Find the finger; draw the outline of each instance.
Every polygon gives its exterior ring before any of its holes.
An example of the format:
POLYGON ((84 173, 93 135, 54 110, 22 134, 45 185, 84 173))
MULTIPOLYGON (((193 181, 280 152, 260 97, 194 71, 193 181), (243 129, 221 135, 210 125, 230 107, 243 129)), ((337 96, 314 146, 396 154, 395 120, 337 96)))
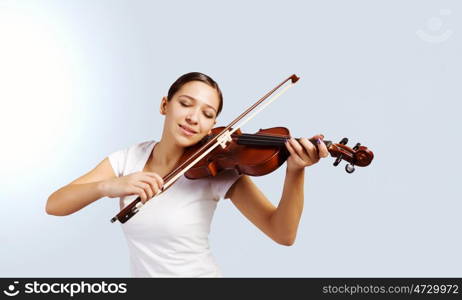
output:
POLYGON ((316 135, 315 135, 309 139, 313 144, 317 144, 317 139, 323 140, 324 139, 324 135, 320 134, 316 135))
POLYGON ((155 188, 152 187, 150 183, 147 183, 143 182, 143 187, 145 191, 146 191, 148 196, 148 200, 152 198, 154 196, 154 192, 155 188))
POLYGON ((289 153, 290 151, 291 156, 297 165, 304 166, 306 164, 300 157, 295 150, 292 145, 288 140, 286 143, 286 148, 287 146, 289 153))
POLYGON ((296 157, 298 157, 298 155, 289 139, 285 142, 286 147, 288 150, 291 156, 295 158, 296 157))
POLYGON ((156 173, 154 172, 145 172, 146 175, 152 177, 150 178, 155 178, 158 183, 159 188, 162 188, 164 184, 164 181, 162 177, 156 173))
POLYGON ((328 156, 329 154, 329 152, 326 145, 322 139, 318 139, 319 143, 318 144, 319 156, 324 158, 328 156))
POLYGON ((160 188, 158 185, 158 182, 154 179, 151 177, 147 176, 143 179, 141 179, 141 182, 145 183, 149 185, 152 192, 152 196, 151 194, 149 198, 150 200, 157 192, 160 188))
POLYGON ((144 204, 147 200, 147 195, 146 195, 144 190, 141 188, 135 186, 133 189, 134 194, 137 194, 140 198, 142 203, 144 204))
POLYGON ((296 156, 295 150, 292 148, 290 143, 289 140, 286 140, 285 143, 285 145, 291 156, 296 156))
POLYGON ((142 182, 139 182, 134 185, 136 186, 143 189, 145 192, 147 199, 146 197, 146 201, 152 198, 153 194, 153 190, 152 192, 150 185, 146 183, 142 182))
POLYGON ((150 176, 150 180, 154 187, 153 189, 154 195, 155 197, 161 190, 162 192, 163 187, 160 182, 155 179, 151 177, 150 176))
POLYGON ((315 140, 318 147, 318 153, 320 157, 327 157, 329 154, 327 147, 323 141, 324 137, 324 135, 323 134, 314 135, 312 139, 315 140))
POLYGON ((319 159, 318 150, 316 146, 310 141, 306 138, 302 138, 298 140, 300 141, 300 143, 304 148, 309 157, 309 159, 308 159, 310 163, 314 163, 318 161, 319 159))
POLYGON ((291 138, 290 141, 291 145, 299 157, 302 158, 303 161, 305 159, 303 158, 307 158, 307 154, 304 152, 303 148, 297 140, 294 139, 296 138, 291 138))
POLYGON ((316 139, 320 138, 319 139, 323 140, 324 139, 324 135, 322 134, 318 134, 312 137, 312 138, 316 140, 316 139))

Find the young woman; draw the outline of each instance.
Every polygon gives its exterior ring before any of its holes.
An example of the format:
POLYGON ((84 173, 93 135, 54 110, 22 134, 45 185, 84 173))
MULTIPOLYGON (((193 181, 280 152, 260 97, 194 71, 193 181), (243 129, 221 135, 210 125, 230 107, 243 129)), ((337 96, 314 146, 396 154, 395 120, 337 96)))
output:
POLYGON ((289 153, 282 195, 277 208, 272 204, 247 175, 239 175, 233 171, 224 172, 214 177, 190 180, 183 176, 159 195, 150 200, 163 185, 163 177, 175 168, 185 148, 196 143, 210 133, 223 106, 222 94, 216 82, 204 73, 192 72, 179 77, 171 86, 166 97, 161 98, 160 114, 165 116, 161 140, 142 142, 110 154, 91 171, 51 194, 46 205, 46 213, 61 216, 72 214, 102 197, 119 198, 121 210, 139 196, 144 204, 140 211, 122 226, 128 244, 131 274, 135 277, 218 277, 222 276, 210 250, 208 240, 211 222, 218 200, 228 198, 246 218, 277 243, 288 246, 294 243, 303 208, 305 168, 316 163, 329 154, 320 134, 316 136, 318 149, 306 138, 289 140, 286 144, 289 153))

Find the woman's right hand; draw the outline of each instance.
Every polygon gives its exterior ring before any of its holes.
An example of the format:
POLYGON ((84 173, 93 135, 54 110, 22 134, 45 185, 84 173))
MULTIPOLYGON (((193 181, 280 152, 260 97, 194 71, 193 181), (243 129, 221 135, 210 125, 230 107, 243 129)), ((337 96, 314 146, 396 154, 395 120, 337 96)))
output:
POLYGON ((101 188, 104 195, 110 198, 121 197, 138 194, 143 204, 154 196, 162 189, 164 183, 161 176, 154 172, 143 172, 139 171, 128 175, 106 180, 102 183, 101 188))

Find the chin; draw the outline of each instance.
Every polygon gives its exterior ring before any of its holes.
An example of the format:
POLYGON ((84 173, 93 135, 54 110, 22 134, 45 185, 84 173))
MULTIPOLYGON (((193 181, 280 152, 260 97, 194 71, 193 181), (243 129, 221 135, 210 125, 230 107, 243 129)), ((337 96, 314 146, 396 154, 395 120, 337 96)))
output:
POLYGON ((200 141, 203 137, 202 136, 197 134, 197 135, 190 138, 184 136, 180 136, 182 135, 176 137, 176 143, 177 145, 182 147, 185 148, 193 145, 200 141))

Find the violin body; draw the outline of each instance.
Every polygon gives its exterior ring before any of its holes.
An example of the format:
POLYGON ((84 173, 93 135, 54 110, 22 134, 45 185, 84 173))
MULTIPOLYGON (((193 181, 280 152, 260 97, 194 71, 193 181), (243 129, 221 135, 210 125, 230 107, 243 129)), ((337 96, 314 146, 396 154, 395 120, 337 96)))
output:
MULTIPOLYGON (((280 137, 289 136, 289 129, 282 127, 275 127, 267 129, 261 129, 255 134, 251 136, 258 137, 249 139, 250 135, 244 136, 239 129, 233 135, 232 140, 225 148, 217 147, 206 156, 187 171, 184 176, 190 179, 197 179, 211 176, 215 176, 222 171, 234 169, 240 174, 255 176, 262 176, 270 173, 277 169, 287 160, 289 153, 284 144, 284 140, 266 141, 259 139, 258 136, 273 136, 280 137)), ((226 127, 217 127, 212 129, 211 136, 208 136, 198 143, 185 149, 185 158, 194 153, 213 136, 218 134, 226 127)))

